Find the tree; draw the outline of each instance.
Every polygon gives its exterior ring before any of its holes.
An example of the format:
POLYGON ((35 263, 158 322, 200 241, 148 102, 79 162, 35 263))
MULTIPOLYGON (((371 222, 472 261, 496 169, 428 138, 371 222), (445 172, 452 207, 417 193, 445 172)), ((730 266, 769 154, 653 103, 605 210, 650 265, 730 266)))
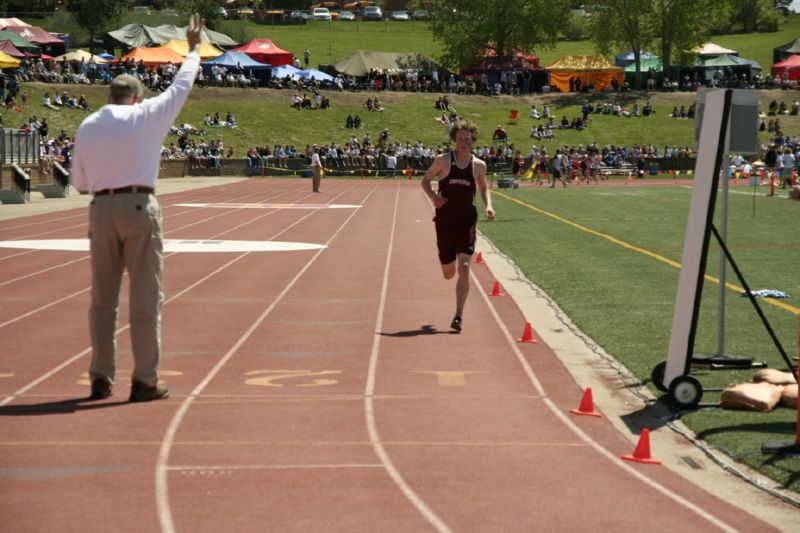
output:
POLYGON ((499 57, 508 57, 519 51, 530 51, 537 47, 552 47, 559 34, 560 25, 569 9, 569 2, 565 0, 431 0, 429 9, 431 17, 430 26, 435 40, 442 45, 444 52, 440 58, 442 63, 453 68, 472 63, 484 56, 488 48, 499 57))
POLYGON ((89 32, 89 42, 90 52, 94 53, 94 38, 101 30, 105 29, 130 7, 130 0, 71 0, 68 5, 67 9, 75 16, 77 23, 89 32))
POLYGON ((635 87, 641 90, 641 51, 651 44, 653 37, 647 22, 651 15, 652 7, 652 0, 593 0, 586 5, 586 9, 589 14, 588 32, 602 53, 608 53, 614 44, 621 44, 633 51, 636 68, 636 76, 635 87))
POLYGON ((650 22, 651 32, 654 38, 660 41, 660 53, 665 75, 668 75, 674 55, 687 56, 685 52, 707 41, 713 28, 729 18, 728 7, 725 3, 714 0, 654 0, 650 22))
POLYGON ((200 15, 204 19, 206 27, 214 28, 220 17, 219 10, 220 2, 216 0, 178 0, 177 7, 180 12, 190 15, 196 13, 200 15))

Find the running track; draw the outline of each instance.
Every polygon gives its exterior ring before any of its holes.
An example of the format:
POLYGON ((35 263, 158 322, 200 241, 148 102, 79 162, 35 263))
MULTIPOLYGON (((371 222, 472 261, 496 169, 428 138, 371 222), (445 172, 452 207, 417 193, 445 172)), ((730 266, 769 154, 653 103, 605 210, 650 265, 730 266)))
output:
MULTIPOLYGON (((251 180, 163 196, 165 238, 293 241, 328 245, 326 249, 284 252, 165 254, 162 378, 173 392, 169 400, 140 404, 126 403, 131 365, 127 321, 127 285, 122 291, 116 395, 102 402, 87 402, 89 268, 87 252, 0 250, 0 531, 357 531, 714 530, 770 531, 772 527, 690 484, 666 468, 620 461, 619 455, 632 453, 632 445, 605 420, 564 414, 580 403, 581 391, 547 345, 515 342, 525 320, 511 299, 485 296, 494 279, 485 265, 474 265, 463 334, 447 332, 454 305, 454 283, 442 281, 436 257, 431 207, 415 181, 325 181, 323 193, 311 196, 307 180, 251 180), (325 209, 179 207, 178 203, 351 204, 361 208, 325 209)), ((0 240, 84 238, 87 231, 86 210, 81 209, 1 222, 0 240)))

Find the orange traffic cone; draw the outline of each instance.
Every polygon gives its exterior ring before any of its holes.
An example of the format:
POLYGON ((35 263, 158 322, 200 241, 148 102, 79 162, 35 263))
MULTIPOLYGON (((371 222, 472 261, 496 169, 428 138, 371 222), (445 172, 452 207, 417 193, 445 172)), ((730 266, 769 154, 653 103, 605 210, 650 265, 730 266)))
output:
POLYGON ((623 460, 659 465, 662 461, 651 458, 650 450, 649 429, 644 428, 641 434, 633 455, 622 455, 621 457, 623 460))
POLYGON ((601 414, 594 411, 592 392, 592 388, 587 388, 585 391, 579 407, 578 409, 570 409, 570 413, 577 415, 589 416, 598 417, 602 417, 601 414))
POLYGON ((533 334, 533 330, 532 326, 530 322, 526 322, 521 338, 517 339, 518 342, 537 343, 538 341, 533 334))
POLYGON ((499 281, 495 281, 492 290, 489 294, 491 296, 504 296, 504 295, 501 291, 501 287, 499 281))
POLYGON ((485 260, 483 259, 482 252, 478 252, 478 253, 474 261, 477 264, 485 264, 485 260))

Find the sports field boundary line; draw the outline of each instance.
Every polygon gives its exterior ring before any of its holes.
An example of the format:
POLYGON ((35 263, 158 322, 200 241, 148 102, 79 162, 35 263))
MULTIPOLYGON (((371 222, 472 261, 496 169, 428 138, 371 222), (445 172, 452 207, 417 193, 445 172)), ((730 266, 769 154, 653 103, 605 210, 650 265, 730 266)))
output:
MULTIPOLYGON (((493 193, 503 198, 518 204, 533 211, 592 235, 609 241, 619 246, 639 253, 652 258, 679 270, 682 269, 681 263, 665 257, 659 254, 641 247, 631 244, 612 236, 582 225, 556 214, 537 207, 500 192, 493 191, 493 193)), ((761 299, 766 303, 778 307, 800 317, 800 309, 773 299, 761 299)), ((738 293, 743 292, 745 288, 726 282, 725 287, 738 293)), ((704 279, 719 285, 721 280, 708 274, 704 274, 704 279)))

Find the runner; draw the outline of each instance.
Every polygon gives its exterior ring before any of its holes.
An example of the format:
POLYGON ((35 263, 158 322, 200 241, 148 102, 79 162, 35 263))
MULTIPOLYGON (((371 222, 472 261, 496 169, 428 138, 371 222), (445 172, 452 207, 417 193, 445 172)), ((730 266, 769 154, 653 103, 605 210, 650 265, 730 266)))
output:
POLYGON ((450 280, 458 273, 456 288, 456 311, 450 327, 457 332, 461 332, 463 311, 469 289, 469 269, 471 256, 474 252, 476 234, 477 210, 474 201, 476 188, 480 191, 485 207, 485 215, 488 220, 493 220, 495 215, 485 181, 486 163, 472 155, 472 146, 479 136, 477 126, 470 121, 458 120, 451 127, 450 136, 456 145, 455 152, 450 151, 437 157, 421 181, 422 188, 436 207, 435 222, 438 252, 444 278, 450 280), (431 181, 438 176, 438 193, 433 191, 431 181))

